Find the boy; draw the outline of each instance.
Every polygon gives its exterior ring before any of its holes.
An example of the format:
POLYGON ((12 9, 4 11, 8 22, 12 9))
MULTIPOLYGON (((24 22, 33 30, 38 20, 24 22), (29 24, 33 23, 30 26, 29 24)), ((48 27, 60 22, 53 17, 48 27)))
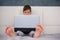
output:
MULTIPOLYGON (((35 30, 35 34, 34 32, 33 38, 38 38, 43 30, 43 29, 40 24, 37 24, 35 30)), ((10 26, 6 26, 5 33, 9 36, 14 37, 18 36, 16 34, 10 26)), ((26 15, 31 15, 31 9, 30 5, 25 5, 23 9, 23 14, 26 15)))

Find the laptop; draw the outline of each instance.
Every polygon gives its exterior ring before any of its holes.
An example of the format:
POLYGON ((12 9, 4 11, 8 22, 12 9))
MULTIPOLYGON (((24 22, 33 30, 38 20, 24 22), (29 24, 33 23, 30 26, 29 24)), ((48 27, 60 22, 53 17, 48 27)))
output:
POLYGON ((22 31, 31 30, 35 30, 36 25, 40 22, 40 17, 36 15, 18 15, 14 17, 14 24, 15 32, 18 30, 24 30, 22 31))

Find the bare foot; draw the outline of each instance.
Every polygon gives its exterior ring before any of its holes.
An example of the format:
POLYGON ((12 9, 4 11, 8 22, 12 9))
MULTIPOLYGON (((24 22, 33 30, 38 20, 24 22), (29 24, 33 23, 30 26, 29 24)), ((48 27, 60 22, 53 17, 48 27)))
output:
POLYGON ((16 36, 14 32, 13 33, 13 29, 9 26, 7 24, 5 31, 6 34, 12 37, 15 37, 16 36))
POLYGON ((40 24, 37 24, 36 29, 34 36, 34 38, 38 38, 43 30, 43 29, 40 24))

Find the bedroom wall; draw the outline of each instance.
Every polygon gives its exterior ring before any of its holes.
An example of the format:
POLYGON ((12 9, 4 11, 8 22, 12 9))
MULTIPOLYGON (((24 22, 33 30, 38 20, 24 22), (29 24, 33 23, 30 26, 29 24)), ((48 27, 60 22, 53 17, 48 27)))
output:
MULTIPOLYGON (((60 15, 60 7, 49 7, 43 6, 45 7, 41 6, 32 6, 32 15, 39 15, 40 17, 40 22, 43 28, 44 29, 43 34, 53 34, 60 33, 59 30, 60 32, 60 17, 59 19, 60 15)), ((5 33, 3 32, 4 30, 6 25, 10 25, 10 26, 14 27, 14 16, 17 15, 22 15, 23 14, 22 10, 23 6, 0 6, 0 18, 1 16, 0 21, 0 34, 5 33)))
POLYGON ((60 6, 60 0, 0 0, 0 6, 25 6, 23 5, 28 4, 34 6, 60 6))

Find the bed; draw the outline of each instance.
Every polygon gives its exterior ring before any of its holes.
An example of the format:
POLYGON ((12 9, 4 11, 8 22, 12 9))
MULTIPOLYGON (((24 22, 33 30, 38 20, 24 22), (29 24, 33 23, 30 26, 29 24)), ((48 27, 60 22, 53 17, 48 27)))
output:
POLYGON ((27 36, 23 36, 11 37, 8 36, 3 34, 0 34, 0 40, 60 40, 60 34, 45 34, 44 36, 44 34, 39 37, 40 38, 34 38, 27 36))
MULTIPOLYGON (((14 37, 10 37, 5 34, 0 34, 0 40, 60 40, 60 33, 56 33, 58 34, 43 34, 38 38, 33 38, 29 36, 20 36, 14 37)), ((16 21, 17 25, 19 22, 16 21)), ((21 26, 20 24, 19 26, 21 26)), ((36 18, 36 17, 35 16, 35 18, 36 18)), ((22 20, 22 22, 23 22, 23 21, 22 20)), ((36 22, 36 21, 35 20, 35 22, 36 22)), ((16 24, 15 25, 16 27, 16 24)), ((32 25, 32 24, 31 23, 31 25, 32 25)))

